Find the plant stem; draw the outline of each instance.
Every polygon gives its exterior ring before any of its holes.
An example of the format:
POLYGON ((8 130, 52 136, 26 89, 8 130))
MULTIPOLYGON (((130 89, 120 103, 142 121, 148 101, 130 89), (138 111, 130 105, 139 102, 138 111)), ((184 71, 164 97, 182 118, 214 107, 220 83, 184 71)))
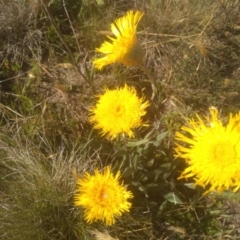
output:
MULTIPOLYGON (((70 57, 73 64, 77 70, 78 72, 83 78, 90 86, 93 93, 95 94, 95 90, 93 85, 91 84, 90 83, 88 79, 80 69, 77 63, 71 50, 68 45, 64 39, 63 35, 61 33, 58 28, 56 23, 52 15, 48 6, 48 4, 47 0, 43 0, 41 1, 43 5, 43 6, 48 18, 53 26, 55 31, 59 38, 62 42, 66 49, 70 57)), ((65 10, 65 2, 63 2, 64 8, 65 10)), ((73 28, 71 24, 72 30, 73 28)), ((73 33, 75 33, 74 30, 73 33)), ((68 13, 67 16, 68 18, 68 13)), ((66 12, 67 14, 67 11, 66 12)), ((78 46, 79 48, 79 45, 78 46)))
POLYGON ((140 67, 142 71, 146 74, 150 82, 151 82, 152 92, 151 100, 152 100, 154 99, 157 92, 157 90, 156 86, 155 81, 152 75, 146 67, 145 65, 141 64, 140 67))

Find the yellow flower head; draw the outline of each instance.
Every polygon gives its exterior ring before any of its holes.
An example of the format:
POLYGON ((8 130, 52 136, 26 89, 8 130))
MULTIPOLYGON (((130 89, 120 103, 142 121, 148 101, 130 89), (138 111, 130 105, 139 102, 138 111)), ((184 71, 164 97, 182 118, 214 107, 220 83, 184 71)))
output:
POLYGON ((103 69, 101 68, 112 63, 121 63, 127 66, 137 66, 141 64, 144 55, 142 49, 137 40, 136 33, 136 29, 139 22, 143 15, 143 13, 139 11, 134 12, 132 11, 128 11, 125 16, 121 17, 111 24, 111 30, 115 37, 115 38, 108 36, 111 41, 105 41, 100 47, 96 49, 96 51, 106 55, 93 61, 94 66, 98 69, 103 69))
POLYGON ((87 172, 83 178, 78 179, 77 184, 77 192, 74 197, 76 206, 81 206, 85 209, 84 212, 84 217, 87 222, 91 223, 97 220, 103 220, 107 225, 111 225, 115 223, 114 216, 121 216, 123 212, 127 211, 128 212, 132 204, 127 201, 133 197, 131 192, 127 191, 123 185, 119 183, 120 171, 114 177, 113 175, 109 166, 107 166, 102 174, 96 169, 94 175, 89 175, 87 172))
POLYGON ((91 123, 93 123, 95 129, 101 129, 102 135, 106 135, 108 139, 113 139, 117 137, 118 134, 126 134, 130 137, 134 137, 132 129, 146 124, 143 123, 141 117, 146 114, 146 108, 149 104, 149 102, 144 100, 144 98, 139 98, 136 94, 136 90, 132 87, 128 87, 126 84, 123 88, 119 88, 112 90, 106 89, 105 93, 99 97, 99 99, 95 107, 89 110, 92 114, 89 119, 91 123))
POLYGON ((211 117, 206 119, 206 123, 197 115, 197 121, 191 119, 189 128, 185 126, 181 128, 188 134, 184 135, 179 132, 176 133, 176 139, 189 145, 188 147, 177 144, 176 149, 176 156, 184 158, 188 161, 189 166, 183 172, 180 178, 185 178, 194 177, 197 185, 205 187, 209 185, 210 189, 206 192, 217 191, 222 191, 231 188, 236 192, 240 187, 240 113, 233 117, 231 113, 229 119, 227 126, 223 126, 222 122, 218 118, 218 111, 215 109, 210 109, 211 117))

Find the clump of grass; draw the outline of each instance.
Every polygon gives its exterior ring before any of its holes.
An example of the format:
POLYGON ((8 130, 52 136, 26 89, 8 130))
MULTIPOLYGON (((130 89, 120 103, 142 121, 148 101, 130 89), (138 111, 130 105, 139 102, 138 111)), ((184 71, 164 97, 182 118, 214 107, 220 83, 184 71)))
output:
POLYGON ((12 2, 4 1, 0 3, 1 8, 0 15, 0 37, 1 41, 0 48, 0 58, 1 66, 5 67, 4 69, 5 77, 8 77, 7 71, 18 71, 22 70, 23 63, 27 61, 29 57, 40 57, 41 49, 40 44, 42 36, 41 30, 37 28, 37 16, 39 9, 39 2, 29 1, 26 2, 21 0, 12 2), (33 56, 33 49, 37 50, 33 56))
MULTIPOLYGON (((87 233, 87 227, 83 222, 81 214, 78 214, 73 205, 73 193, 75 189, 76 168, 80 175, 89 168, 88 161, 89 158, 86 143, 76 146, 67 152, 63 144, 52 150, 46 141, 46 139, 40 138, 38 146, 34 145, 28 141, 23 141, 15 137, 11 138, 6 138, 0 142, 1 162, 1 194, 0 201, 2 206, 0 212, 1 225, 0 236, 5 239, 82 239, 87 233), (40 150, 45 148, 45 154, 40 150)), ((95 167, 93 162, 92 167, 95 167)))

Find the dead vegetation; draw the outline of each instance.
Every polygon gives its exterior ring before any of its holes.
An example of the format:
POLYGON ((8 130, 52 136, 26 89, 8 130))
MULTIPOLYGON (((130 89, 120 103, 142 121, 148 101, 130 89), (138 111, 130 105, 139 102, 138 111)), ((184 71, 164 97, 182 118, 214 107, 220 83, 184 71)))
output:
POLYGON ((240 74, 240 4, 239 0, 203 1, 177 0, 149 1, 73 1, 69 0, 59 1, 20 0, 16 1, 0 1, 0 76, 1 92, 0 115, 1 126, 0 145, 1 164, 0 169, 1 182, 0 187, 0 235, 2 239, 58 239, 102 239, 105 234, 111 239, 150 239, 239 239, 239 196, 235 195, 201 197, 201 189, 190 189, 182 182, 178 182, 177 178, 184 165, 173 158, 173 133, 191 116, 199 112, 205 114, 210 106, 218 107, 223 114, 239 112, 240 74), (106 68, 101 72, 94 70, 92 66, 92 59, 95 55, 94 50, 105 38, 105 32, 109 32, 110 23, 130 9, 143 11, 145 15, 139 26, 138 38, 146 52, 145 63, 157 83, 158 93, 148 114, 149 124, 147 130, 142 130, 139 136, 148 136, 151 143, 136 146, 127 150, 118 143, 108 141, 99 137, 88 121, 88 110, 96 101, 95 96, 103 91, 104 86, 111 88, 127 83, 136 87, 140 95, 144 93, 149 100, 151 96, 151 86, 140 69, 113 65, 106 68), (109 163, 125 172, 124 180, 134 193, 133 209, 130 214, 123 216, 111 229, 99 223, 88 226, 83 219, 81 210, 74 208, 72 197, 75 187, 75 178, 84 172, 109 163), (129 166, 126 159, 137 160, 137 171, 128 175, 129 166), (169 197, 170 192, 175 200, 169 197))

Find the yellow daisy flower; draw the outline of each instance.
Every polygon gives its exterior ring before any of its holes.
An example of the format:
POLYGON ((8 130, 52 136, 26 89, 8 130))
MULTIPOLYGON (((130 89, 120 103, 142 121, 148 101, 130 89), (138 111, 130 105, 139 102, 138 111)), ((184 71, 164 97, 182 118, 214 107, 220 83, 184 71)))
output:
POLYGON ((190 120, 190 126, 185 126, 181 129, 187 133, 183 134, 179 132, 176 133, 176 139, 189 145, 188 147, 177 144, 176 149, 176 157, 181 157, 186 159, 189 165, 183 172, 180 178, 184 178, 195 177, 196 185, 200 185, 204 187, 210 186, 210 189, 206 193, 213 191, 221 191, 233 188, 233 191, 237 191, 240 187, 240 113, 233 117, 231 113, 230 115, 228 123, 225 127, 218 117, 218 111, 213 108, 210 111, 211 117, 206 119, 206 123, 197 115, 197 121, 193 120, 190 120))
POLYGON ((111 30, 115 37, 115 38, 108 36, 111 41, 106 41, 99 47, 101 48, 96 48, 96 51, 106 55, 93 61, 95 68, 100 69, 103 67, 112 63, 121 63, 127 66, 136 66, 141 65, 144 54, 142 49, 140 45, 137 40, 136 33, 136 29, 138 24, 140 20, 144 14, 139 11, 134 12, 132 11, 128 11, 125 16, 121 17, 111 24, 111 30))
POLYGON ((77 192, 74 197, 76 206, 81 206, 85 208, 84 215, 85 220, 89 223, 91 223, 97 220, 100 220, 106 223, 106 225, 111 225, 115 223, 115 216, 121 216, 124 211, 128 212, 132 204, 127 201, 133 197, 131 192, 126 190, 124 186, 119 183, 120 172, 117 172, 116 176, 113 175, 109 166, 107 166, 102 174, 96 168, 94 176, 87 173, 85 173, 84 177, 77 180, 77 192))
POLYGON ((142 121, 141 117, 146 114, 146 109, 148 105, 149 107, 149 102, 144 100, 144 98, 139 98, 136 94, 136 90, 132 87, 128 87, 126 84, 123 88, 119 88, 112 90, 106 89, 104 94, 100 96, 96 106, 89 110, 93 114, 89 117, 89 121, 94 124, 94 129, 101 129, 101 134, 107 136, 107 138, 112 139, 116 138, 118 134, 126 134, 130 137, 135 137, 132 129, 141 126, 147 126, 142 121))

